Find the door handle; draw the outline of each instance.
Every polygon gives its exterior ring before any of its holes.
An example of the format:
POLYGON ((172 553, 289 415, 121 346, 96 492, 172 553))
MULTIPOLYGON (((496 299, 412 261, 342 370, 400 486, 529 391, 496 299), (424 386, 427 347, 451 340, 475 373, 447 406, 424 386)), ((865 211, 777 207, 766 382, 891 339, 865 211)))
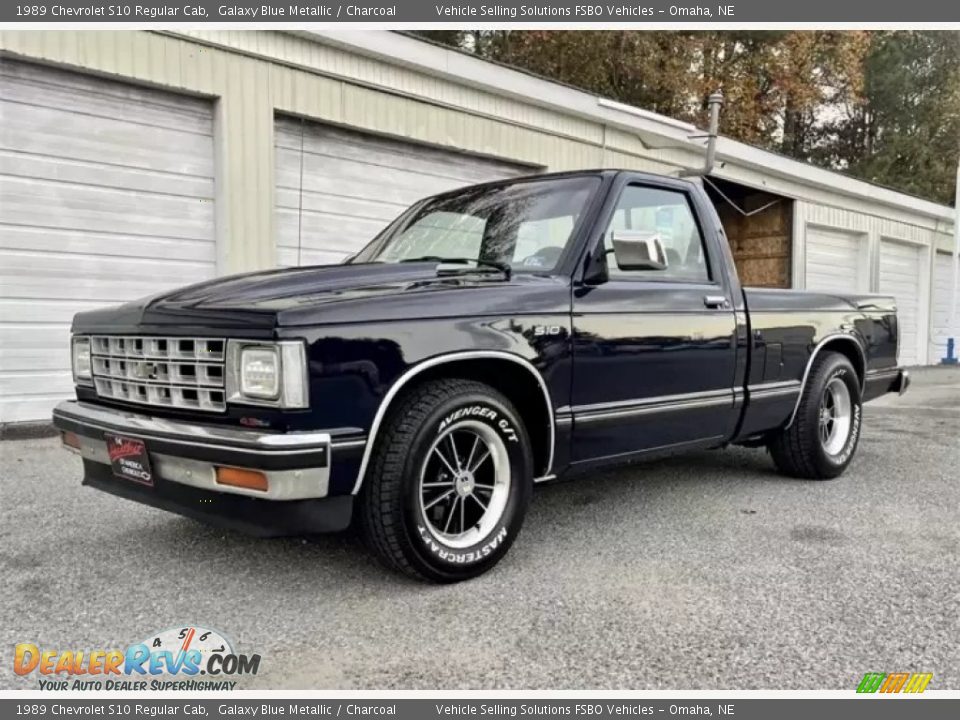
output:
POLYGON ((726 297, 721 295, 706 295, 703 299, 704 305, 708 308, 725 308, 730 307, 726 297))

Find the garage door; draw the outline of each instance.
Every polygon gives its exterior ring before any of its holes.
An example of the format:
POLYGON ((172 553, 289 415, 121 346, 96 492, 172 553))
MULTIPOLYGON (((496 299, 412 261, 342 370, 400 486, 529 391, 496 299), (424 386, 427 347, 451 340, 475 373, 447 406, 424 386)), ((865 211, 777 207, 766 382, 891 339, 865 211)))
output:
POLYGON ((6 61, 0 64, 0 390, 0 422, 48 419, 55 402, 72 394, 69 351, 69 325, 74 312, 137 298, 215 275, 212 112, 208 102, 43 67, 6 61))
POLYGON ((865 235, 843 232, 807 225, 806 230, 806 289, 842 293, 859 292, 869 290, 869 270, 866 253, 865 235))
POLYGON ((914 365, 920 362, 919 340, 920 296, 921 287, 922 251, 920 247, 888 240, 882 240, 880 246, 880 265, 879 292, 896 297, 900 330, 900 347, 898 362, 903 365, 914 365))
POLYGON ((360 249, 411 203, 426 196, 468 184, 532 173, 534 168, 331 127, 290 118, 278 118, 276 124, 276 189, 277 263, 282 266, 335 263, 360 249))
MULTIPOLYGON (((955 299, 955 326, 950 329, 950 306, 952 291, 953 276, 952 267, 957 262, 952 255, 945 253, 937 253, 935 258, 934 277, 932 293, 931 351, 929 361, 935 363, 946 356, 947 337, 953 337, 960 346, 960 291, 955 299)), ((960 347, 956 347, 955 354, 960 351, 960 347)))

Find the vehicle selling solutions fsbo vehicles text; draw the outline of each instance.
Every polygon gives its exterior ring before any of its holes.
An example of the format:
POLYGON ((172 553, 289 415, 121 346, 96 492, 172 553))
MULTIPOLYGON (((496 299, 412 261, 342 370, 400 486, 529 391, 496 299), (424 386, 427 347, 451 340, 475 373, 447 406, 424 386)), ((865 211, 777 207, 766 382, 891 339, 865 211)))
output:
MULTIPOLYGON (((459 5, 437 4, 433 7, 440 18, 507 18, 530 17, 578 17, 635 18, 660 16, 681 17, 714 17, 713 9, 704 5, 686 6, 671 5, 666 8, 656 8, 635 4, 587 4, 570 7, 561 7, 534 5, 507 6, 501 5, 459 5)), ((721 5, 716 8, 716 15, 730 17, 734 15, 734 5, 721 5)))

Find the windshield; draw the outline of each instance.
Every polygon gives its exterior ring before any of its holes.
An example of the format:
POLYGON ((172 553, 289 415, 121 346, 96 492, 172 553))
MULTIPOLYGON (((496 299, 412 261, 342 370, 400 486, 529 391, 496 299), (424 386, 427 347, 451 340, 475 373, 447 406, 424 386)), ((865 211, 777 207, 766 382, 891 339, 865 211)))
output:
POLYGON ((510 267, 513 272, 548 272, 554 269, 570 240, 577 222, 601 181, 595 177, 577 177, 473 188, 427 200, 376 239, 351 261, 393 263, 444 259, 510 267))

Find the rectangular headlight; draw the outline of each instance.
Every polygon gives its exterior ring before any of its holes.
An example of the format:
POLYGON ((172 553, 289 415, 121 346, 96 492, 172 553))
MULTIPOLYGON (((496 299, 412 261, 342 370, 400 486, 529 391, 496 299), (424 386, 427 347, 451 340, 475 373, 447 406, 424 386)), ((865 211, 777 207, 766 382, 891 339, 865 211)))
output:
POLYGON ((262 405, 289 408, 304 408, 308 406, 306 356, 304 343, 300 341, 281 341, 277 343, 236 340, 229 340, 227 348, 227 400, 237 404, 262 405))
POLYGON ((90 341, 88 337, 72 337, 72 371, 75 384, 90 385, 92 384, 90 341))
POLYGON ((240 358, 240 389, 243 396, 251 398, 258 398, 274 400, 278 397, 280 385, 280 362, 276 348, 259 346, 242 348, 240 358))

